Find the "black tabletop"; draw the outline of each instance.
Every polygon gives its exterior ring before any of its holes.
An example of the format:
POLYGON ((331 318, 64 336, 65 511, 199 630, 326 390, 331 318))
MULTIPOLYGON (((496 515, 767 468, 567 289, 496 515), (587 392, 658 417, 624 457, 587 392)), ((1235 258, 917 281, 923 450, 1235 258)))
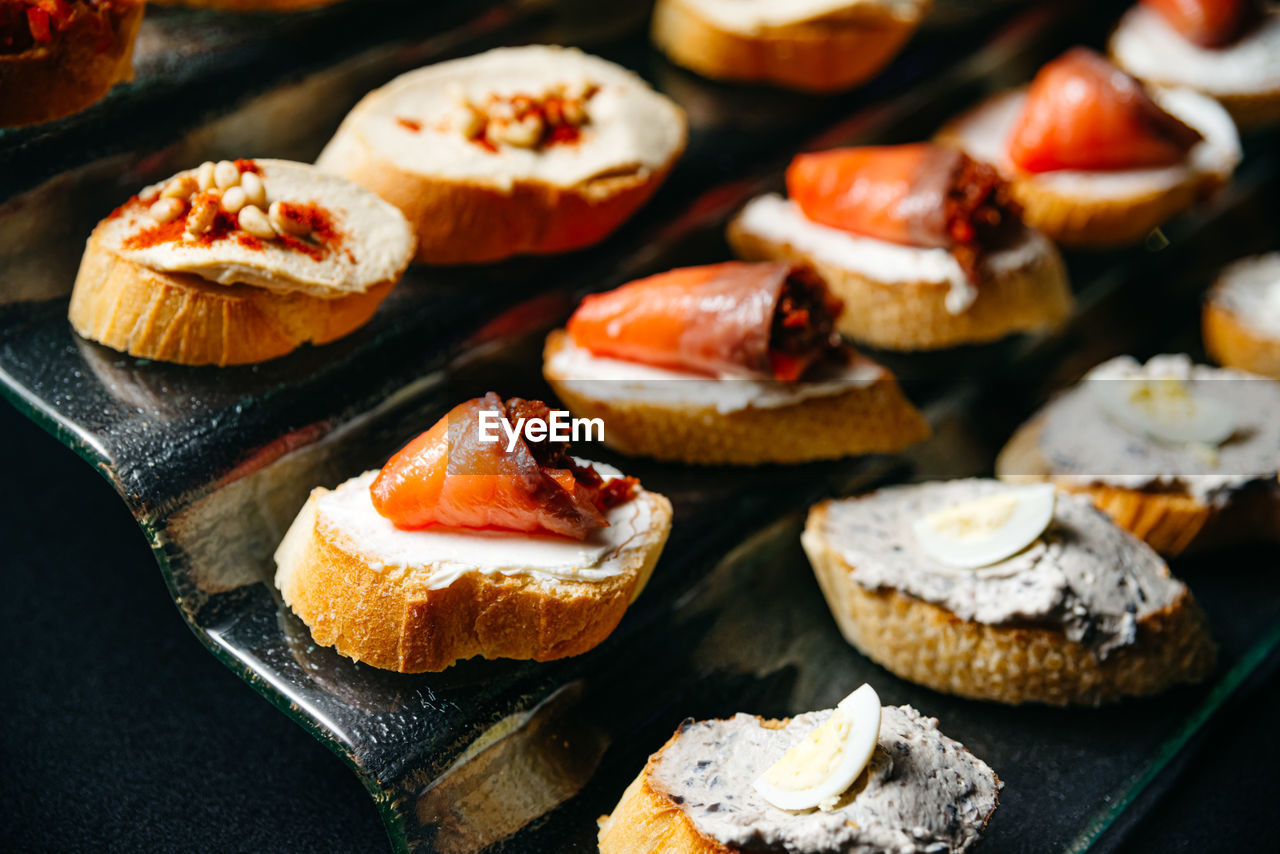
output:
MULTIPOLYGON (((0 469, 6 472, 0 539, 6 546, 5 596, 0 597, 0 648, 11 651, 0 739, 0 800, 6 814, 0 836, 7 851, 381 851, 388 846, 372 802, 351 773, 298 726, 280 714, 200 647, 172 605, 145 539, 110 486, 78 458, 6 404, 0 404, 0 469)), ((1144 852, 1267 851, 1280 784, 1280 680, 1275 679, 1279 658, 1230 704, 1196 742, 1154 811, 1130 832, 1130 848, 1144 852)))

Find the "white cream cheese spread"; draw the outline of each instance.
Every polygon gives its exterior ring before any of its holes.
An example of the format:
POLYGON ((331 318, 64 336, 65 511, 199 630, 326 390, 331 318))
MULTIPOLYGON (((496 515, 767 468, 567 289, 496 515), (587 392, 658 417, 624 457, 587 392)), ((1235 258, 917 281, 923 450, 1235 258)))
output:
POLYGON ((832 376, 814 380, 790 382, 759 380, 727 376, 718 378, 696 373, 671 370, 592 354, 567 338, 547 362, 547 372, 593 399, 640 401, 657 404, 712 405, 718 412, 728 413, 751 408, 769 409, 792 405, 811 398, 837 395, 854 388, 864 388, 887 376, 885 369, 868 359, 855 355, 851 364, 832 376))
POLYGON ((936 719, 925 717, 910 706, 887 706, 882 709, 878 741, 866 770, 830 810, 787 811, 773 806, 751 787, 753 782, 831 716, 832 710, 800 714, 779 728, 767 728, 754 716, 739 714, 726 720, 686 721, 650 767, 649 784, 675 801, 698 831, 738 851, 783 851, 795 854, 867 854, 890 851, 901 854, 965 851, 975 843, 997 804, 999 782, 991 768, 938 730, 936 719))
POLYGON ((957 142, 971 157, 990 163, 1007 176, 1031 180, 1059 196, 1089 200, 1110 199, 1121 200, 1168 191, 1194 176, 1210 174, 1228 177, 1234 170, 1242 156, 1239 137, 1233 121, 1223 107, 1211 98, 1188 89, 1168 89, 1149 87, 1150 96, 1161 108, 1201 133, 1204 139, 1191 148, 1184 163, 1166 167, 1103 171, 1063 170, 1033 174, 1022 173, 1009 161, 1006 142, 1026 100, 1026 89, 1008 92, 988 100, 952 127, 957 142))
POLYGON ((885 488, 858 498, 829 502, 820 537, 852 567, 852 580, 868 590, 892 589, 944 608, 961 618, 991 625, 1035 624, 1061 628, 1067 638, 1093 648, 1100 658, 1136 640, 1137 625, 1143 618, 1170 605, 1185 593, 1184 584, 1170 577, 1166 564, 1151 548, 1118 527, 1086 497, 1062 493, 1056 497, 1052 520, 1041 536, 1027 548, 1003 560, 977 569, 957 568, 930 555, 912 533, 915 521, 951 506, 1007 491, 1011 487, 995 480, 956 480, 885 488))
MULTIPOLYGON (((253 161, 269 200, 322 209, 332 221, 334 243, 305 251, 293 244, 234 233, 209 242, 184 233, 180 221, 171 222, 173 234, 160 239, 142 239, 160 227, 148 213, 149 205, 133 199, 99 227, 98 236, 105 248, 126 260, 157 271, 194 274, 220 284, 243 283, 278 292, 302 292, 325 299, 366 292, 371 286, 396 281, 413 256, 414 238, 406 220, 396 208, 370 192, 345 179, 321 171, 309 165, 287 161, 265 159, 253 161)), ((157 195, 169 181, 142 190, 137 199, 148 199, 157 195)), ((187 170, 174 177, 195 176, 197 170, 187 170)))
POLYGON ((683 112, 673 101, 651 89, 643 79, 617 65, 574 49, 538 45, 499 49, 422 68, 403 75, 367 96, 354 108, 316 164, 339 172, 346 163, 361 157, 361 146, 406 172, 449 180, 474 182, 508 192, 517 181, 535 181, 569 187, 603 176, 634 172, 644 174, 664 168, 685 143, 686 123, 683 112), (586 119, 575 142, 535 147, 487 147, 470 138, 458 119, 460 103, 484 104, 491 96, 542 98, 558 86, 575 88, 596 87, 585 103, 586 119))
MULTIPOLYGON (((526 575, 549 580, 595 582, 627 572, 629 553, 647 546, 651 520, 649 499, 642 489, 630 500, 611 509, 605 516, 610 526, 592 531, 583 542, 557 535, 434 527, 420 530, 401 530, 374 509, 369 488, 378 471, 370 471, 351 479, 315 499, 315 522, 320 532, 353 553, 359 554, 372 566, 394 572, 432 570, 426 584, 429 589, 446 588, 465 574, 526 575)), ((592 464, 606 480, 622 475, 613 468, 599 464, 592 464)))
POLYGON ((1209 295, 1209 301, 1233 313, 1239 322, 1268 337, 1280 338, 1280 251, 1240 260, 1225 268, 1209 295))
MULTIPOLYGON (((742 211, 737 224, 746 231, 774 243, 784 243, 825 263, 861 274, 882 283, 927 283, 946 284, 949 288, 946 304, 949 313, 961 314, 979 297, 980 287, 975 288, 952 253, 944 248, 912 247, 858 235, 810 221, 795 203, 775 194, 754 198, 742 211)), ((988 254, 983 261, 983 270, 993 275, 1026 268, 1054 250, 1044 234, 1026 228, 1011 246, 988 254)))
POLYGON ((1144 365, 1125 355, 1095 366, 1078 386, 1065 392, 1045 408, 1039 448, 1056 478, 1083 485, 1102 484, 1131 489, 1160 488, 1183 490, 1203 503, 1214 505, 1227 501, 1232 491, 1256 481, 1275 481, 1280 467, 1280 383, 1243 372, 1193 364, 1186 354, 1155 356, 1144 365), (1200 443, 1164 441, 1138 433, 1118 421, 1109 410, 1106 396, 1120 384, 1154 381, 1175 382, 1207 405, 1216 403, 1231 411, 1237 428, 1225 441, 1213 448, 1200 443))
POLYGON ((1202 47, 1186 39, 1157 12, 1137 3, 1126 13, 1112 36, 1110 50, 1116 61, 1130 74, 1166 85, 1185 86, 1213 95, 1227 95, 1266 92, 1280 89, 1280 8, 1272 6, 1259 24, 1236 41, 1219 47, 1202 47))
POLYGON ((915 21, 921 18, 929 6, 928 0, 681 0, 693 6, 700 15, 723 29, 749 35, 777 27, 804 22, 815 22, 822 19, 848 15, 875 13, 905 21, 915 21))

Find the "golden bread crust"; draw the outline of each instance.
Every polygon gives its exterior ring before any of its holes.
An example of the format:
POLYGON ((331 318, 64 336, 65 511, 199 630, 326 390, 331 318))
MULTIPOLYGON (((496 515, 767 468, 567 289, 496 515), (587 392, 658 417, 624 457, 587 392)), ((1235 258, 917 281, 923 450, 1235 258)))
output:
POLYGON ((920 21, 896 18, 883 8, 862 5, 842 15, 770 28, 751 35, 733 32, 708 19, 686 0, 659 0, 654 9, 651 39, 675 63, 707 77, 748 82, 763 82, 804 91, 823 92, 850 88, 867 80, 892 60, 914 32, 920 21))
POLYGON ((1210 301, 1204 305, 1202 316, 1202 335, 1206 351, 1212 360, 1225 367, 1230 367, 1280 380, 1280 339, 1265 337, 1240 321, 1236 314, 1225 307, 1210 301))
POLYGON ((1187 552, 1263 540, 1275 540, 1280 534, 1280 489, 1243 491, 1221 507, 1210 506, 1184 492, 1139 490, 1098 484, 1080 484, 1057 477, 1039 449, 1039 440, 1044 422, 1041 414, 1018 429, 997 457, 995 471, 997 476, 1007 481, 1032 480, 1052 481, 1062 491, 1086 495, 1118 525, 1141 539, 1162 555, 1170 557, 1187 552))
POLYGON ((785 261, 811 268, 846 305, 837 322, 841 333, 874 347, 892 350, 926 350, 994 340, 1013 333, 1059 326, 1068 319, 1074 304, 1063 263, 1056 250, 1043 254, 1031 265, 989 276, 979 284, 977 300, 963 312, 954 315, 945 308, 950 284, 938 282, 881 282, 864 275, 820 260, 786 242, 774 242, 746 230, 738 217, 730 223, 727 234, 736 255, 748 261, 785 261))
POLYGON ((112 42, 104 51, 99 49, 101 36, 90 27, 79 27, 65 33, 47 45, 40 45, 22 53, 0 55, 0 127, 45 122, 77 112, 100 100, 115 84, 133 79, 132 59, 135 40, 146 4, 140 0, 124 6, 115 18, 112 42))
POLYGON ((332 535, 318 515, 315 501, 328 490, 314 490, 276 554, 276 582, 286 603, 307 624, 317 644, 334 647, 340 654, 376 667, 403 672, 437 672, 470 657, 549 660, 581 654, 602 642, 616 627, 627 607, 642 591, 665 544, 671 521, 671 506, 665 497, 644 491, 635 499, 649 502, 651 523, 642 549, 634 551, 622 574, 598 581, 563 581, 520 575, 464 573, 446 588, 430 589, 427 579, 431 572, 376 564, 360 554, 358 547, 332 535))
POLYGON ((162 272, 136 264, 105 248, 99 236, 100 225, 87 243, 69 305, 69 321, 81 336, 137 357, 190 365, 230 365, 265 361, 288 353, 305 343, 323 344, 345 336, 367 322, 394 283, 379 283, 363 293, 327 300, 300 293, 278 293, 247 285, 221 285, 192 274, 162 272))
POLYGON ((859 454, 896 452, 927 437, 931 431, 921 415, 903 394, 895 378, 888 372, 874 383, 828 396, 806 398, 789 406, 745 409, 722 414, 713 406, 591 398, 549 368, 552 357, 570 342, 563 329, 549 335, 544 353, 544 375, 558 397, 575 416, 603 419, 606 445, 623 454, 706 465, 723 464, 751 465, 833 459, 859 454))
MULTIPOLYGON (((649 772, 661 751, 650 758, 644 769, 627 788, 612 813, 599 819, 598 843, 601 854, 732 854, 732 849, 698 830, 679 805, 666 794, 658 791, 649 784, 649 772)), ((667 745, 676 738, 674 734, 667 745)))
POLYGON ((811 509, 802 541, 828 604, 844 637, 851 645, 898 676, 942 692, 1011 704, 1035 702, 1057 705, 1098 705, 1125 697, 1155 694, 1180 683, 1201 681, 1212 670, 1216 655, 1202 611, 1188 592, 1163 611, 1147 616, 1139 623, 1137 641, 1101 660, 1089 649, 1053 628, 992 626, 962 619, 945 609, 893 590, 867 590, 853 580, 853 570, 827 542, 822 533, 826 501, 811 509))

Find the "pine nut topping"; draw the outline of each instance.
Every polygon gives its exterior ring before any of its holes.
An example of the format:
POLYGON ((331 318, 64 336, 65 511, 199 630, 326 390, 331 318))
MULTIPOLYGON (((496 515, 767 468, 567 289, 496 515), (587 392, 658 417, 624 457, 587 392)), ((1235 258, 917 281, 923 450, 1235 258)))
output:
POLYGON ((248 203, 265 209, 267 205, 267 196, 265 186, 260 176, 252 172, 245 172, 240 177, 240 186, 244 192, 248 203))
POLYGON ((224 191, 240 183, 240 172, 234 163, 224 160, 216 164, 214 176, 217 188, 224 191))
POLYGON ((207 196, 203 196, 196 199, 186 222, 186 231, 193 236, 198 237, 208 232, 215 222, 218 210, 218 202, 207 196))
POLYGON ((286 216, 283 204, 278 200, 271 203, 269 211, 270 222, 279 233, 297 237, 307 237, 310 233, 309 225, 297 221, 286 216))
POLYGON ((186 201, 198 188, 197 178, 189 174, 185 174, 174 178, 162 189, 161 198, 172 198, 186 201))
POLYGON ((159 223, 166 223, 176 218, 185 212, 186 204, 181 198, 168 197, 157 200, 149 209, 149 216, 159 223))
POLYGON ((276 233, 267 215, 259 208, 251 204, 241 209, 238 216, 238 223, 241 229, 256 237, 263 239, 274 239, 276 233))
POLYGON ((197 168, 196 176, 199 189, 203 191, 211 189, 215 186, 215 175, 216 165, 211 161, 206 161, 197 168))
POLYGON ((240 186, 235 186, 224 191, 221 197, 221 207, 229 214, 238 214, 249 202, 246 191, 240 186))

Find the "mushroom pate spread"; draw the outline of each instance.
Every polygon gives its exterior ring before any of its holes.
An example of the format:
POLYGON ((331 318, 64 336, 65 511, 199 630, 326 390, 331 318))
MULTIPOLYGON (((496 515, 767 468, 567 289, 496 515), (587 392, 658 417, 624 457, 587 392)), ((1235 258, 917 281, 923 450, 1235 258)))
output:
POLYGON ((1090 646, 1100 658, 1136 641, 1137 627, 1142 618, 1168 607, 1185 593, 1185 585, 1169 576, 1167 565, 1152 549, 1116 526, 1087 497, 1058 493, 1051 521, 1040 538, 1023 550, 999 562, 975 570, 952 567, 927 554, 917 542, 911 528, 915 520, 955 504, 998 493, 1010 487, 994 480, 958 480, 886 488, 858 498, 829 502, 821 534, 852 569, 852 579, 864 588, 897 590, 943 608, 961 618, 992 625, 1030 623, 1060 628, 1069 639, 1090 646))
POLYGON ((1280 383, 1242 372, 1193 364, 1188 355, 1156 355, 1144 365, 1127 356, 1114 358, 1092 369, 1080 385, 1064 393, 1046 407, 1039 447, 1054 476, 1084 485, 1101 484, 1134 489, 1155 488, 1183 490, 1205 504, 1220 504, 1228 500, 1231 492, 1259 479, 1275 481, 1280 465, 1280 383), (1160 441, 1137 433, 1118 422, 1103 403, 1106 386, 1119 382, 1134 382, 1164 378, 1183 383, 1190 393, 1227 408, 1236 420, 1234 433, 1214 448, 1197 443, 1160 441))
POLYGON ((998 780, 991 768, 938 730, 936 719, 925 717, 910 706, 884 707, 878 744, 867 768, 831 810, 786 811, 771 805, 752 788, 752 782, 831 715, 832 710, 804 713, 780 725, 767 725, 759 718, 741 713, 727 720, 687 721, 656 758, 649 772, 649 783, 677 803, 698 831, 738 850, 822 853, 832 852, 934 854, 965 851, 976 841, 997 804, 998 780))

